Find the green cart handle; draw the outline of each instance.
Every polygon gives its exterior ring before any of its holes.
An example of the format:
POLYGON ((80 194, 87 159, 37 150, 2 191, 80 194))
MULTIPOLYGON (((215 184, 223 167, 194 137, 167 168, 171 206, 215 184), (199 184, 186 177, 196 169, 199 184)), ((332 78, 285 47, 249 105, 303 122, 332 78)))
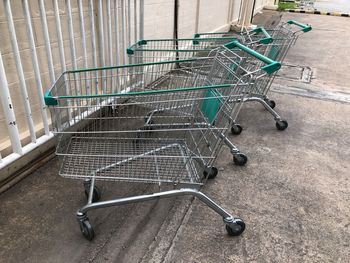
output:
POLYGON ((287 22, 287 23, 292 25, 293 24, 302 28, 302 31, 306 33, 307 32, 311 31, 312 29, 313 28, 309 25, 298 22, 294 20, 290 20, 288 21, 287 22))
POLYGON ((268 44, 272 42, 273 42, 273 38, 270 35, 265 29, 266 28, 260 27, 258 27, 251 31, 257 33, 262 33, 265 37, 259 40, 259 43, 264 44, 268 44))
POLYGON ((224 45, 226 48, 231 49, 236 47, 240 49, 258 59, 267 64, 267 65, 262 67, 260 68, 270 74, 280 69, 281 67, 281 63, 273 60, 267 57, 244 45, 237 41, 233 41, 224 45))

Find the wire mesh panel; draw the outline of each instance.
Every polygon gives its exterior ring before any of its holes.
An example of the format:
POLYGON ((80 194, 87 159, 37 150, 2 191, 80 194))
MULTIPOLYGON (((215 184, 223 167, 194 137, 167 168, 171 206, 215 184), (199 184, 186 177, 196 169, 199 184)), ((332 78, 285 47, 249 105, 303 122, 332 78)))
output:
POLYGON ((166 61, 179 59, 180 60, 187 59, 195 57, 207 57, 209 52, 210 51, 227 43, 238 39, 235 37, 221 37, 219 38, 211 38, 195 39, 197 38, 189 39, 157 39, 141 40, 134 44, 130 46, 127 50, 128 55, 130 64, 136 64, 152 62, 166 61))

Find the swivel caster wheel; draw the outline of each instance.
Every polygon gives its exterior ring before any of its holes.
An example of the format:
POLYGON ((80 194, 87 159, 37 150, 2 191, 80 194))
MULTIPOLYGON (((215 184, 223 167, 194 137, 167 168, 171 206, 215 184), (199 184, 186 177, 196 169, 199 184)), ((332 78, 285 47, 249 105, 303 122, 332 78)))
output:
POLYGON ((285 130, 288 126, 288 122, 285 120, 280 120, 282 121, 277 121, 276 124, 276 128, 281 131, 285 130))
POLYGON ((235 219, 234 222, 226 224, 226 229, 227 233, 231 236, 238 236, 242 234, 244 232, 245 228, 245 223, 240 219, 235 219))
MULTIPOLYGON (((98 202, 101 198, 101 190, 96 186, 94 186, 92 200, 92 202, 98 202)), ((89 190, 85 189, 85 193, 87 200, 89 196, 89 190)))
POLYGON ((233 124, 231 127, 231 133, 234 135, 239 135, 242 131, 242 127, 238 124, 233 124))
POLYGON ((88 219, 87 218, 82 221, 79 222, 80 226, 80 229, 83 235, 87 240, 91 241, 94 237, 94 231, 88 219))
POLYGON ((272 100, 266 99, 265 101, 269 106, 269 107, 273 109, 274 107, 275 109, 276 104, 274 100, 272 100))
POLYGON ((238 154, 234 154, 233 159, 234 164, 238 166, 244 166, 247 162, 248 159, 246 155, 242 153, 236 153, 238 154))
POLYGON ((205 177, 207 177, 209 179, 213 179, 217 176, 218 172, 218 169, 217 168, 213 166, 214 167, 210 167, 209 169, 209 173, 208 175, 208 171, 203 171, 204 178, 205 177))

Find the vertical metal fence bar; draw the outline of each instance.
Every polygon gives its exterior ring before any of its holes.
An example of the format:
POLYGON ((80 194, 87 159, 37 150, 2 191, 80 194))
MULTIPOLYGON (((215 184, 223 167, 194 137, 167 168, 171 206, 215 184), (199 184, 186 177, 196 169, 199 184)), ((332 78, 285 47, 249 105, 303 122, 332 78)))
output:
MULTIPOLYGON (((55 16, 56 32, 57 36, 58 44, 60 59, 61 68, 62 72, 65 72, 66 70, 66 65, 65 54, 63 37, 62 33, 61 22, 59 13, 59 9, 58 0, 53 0, 54 12, 55 16)), ((69 120, 73 119, 72 118, 72 110, 70 109, 66 111, 68 111, 69 120)), ((68 87, 66 84, 66 92, 68 92, 68 87)), ((70 104, 68 101, 68 107, 70 108, 70 104)))
POLYGON ((126 30, 127 28, 128 37, 128 41, 127 45, 128 47, 131 43, 131 8, 130 3, 131 5, 131 0, 128 0, 127 15, 127 26, 126 30))
POLYGON ((101 40, 100 49, 100 56, 101 66, 105 66, 105 54, 104 29, 103 12, 103 7, 102 0, 99 0, 98 2, 99 20, 99 24, 100 42, 101 40))
POLYGON ((134 40, 133 42, 134 44, 137 40, 137 0, 134 0, 134 9, 133 7, 134 13, 134 40))
POLYGON ((54 83, 55 81, 55 74, 53 64, 52 54, 51 49, 50 40, 47 22, 45 6, 44 7, 44 2, 43 0, 39 0, 39 4, 40 14, 42 26, 44 37, 45 44, 47 55, 49 70, 50 79, 51 83, 54 83))
POLYGON ((0 54, 0 97, 1 103, 7 124, 8 131, 11 144, 13 152, 18 154, 22 154, 23 153, 16 121, 12 102, 9 90, 8 84, 4 67, 1 52, 0 54))
MULTIPOLYGON (((88 66, 87 50, 86 43, 85 27, 84 16, 84 12, 83 7, 82 0, 78 0, 79 17, 80 23, 81 39, 83 54, 83 63, 85 68, 89 67, 88 66)), ((88 77, 88 73, 85 73, 85 80, 86 92, 87 94, 91 94, 90 88, 91 82, 90 84, 90 80, 88 77)))
POLYGON ((125 64, 126 62, 126 57, 125 52, 126 48, 125 37, 125 7, 124 0, 121 0, 121 32, 122 40, 121 38, 122 46, 122 63, 125 64))
POLYGON ((144 0, 139 0, 139 9, 140 7, 139 15, 140 19, 139 17, 139 37, 140 39, 144 39, 144 0))
MULTIPOLYGON (((100 42, 100 58, 101 66, 105 66, 106 65, 105 54, 104 28, 103 11, 103 7, 102 0, 99 0, 98 2, 99 20, 99 24, 100 42)), ((106 72, 104 71, 101 73, 103 74, 102 79, 102 89, 105 94, 106 92, 106 81, 105 76, 106 72)))
MULTIPOLYGON (((90 23, 91 39, 92 57, 93 63, 93 65, 96 69, 97 65, 96 42, 95 26, 94 19, 94 9, 93 0, 90 0, 89 3, 89 19, 90 23)), ((95 73, 93 84, 95 88, 95 92, 97 95, 98 91, 98 83, 97 74, 95 73)))
POLYGON ((85 31, 84 16, 82 1, 83 0, 78 0, 79 15, 80 19, 80 28, 82 36, 81 40, 82 42, 83 55, 83 59, 84 67, 87 68, 88 66, 87 56, 86 39, 85 31))
POLYGON ((60 55, 60 62, 62 71, 65 72, 66 70, 66 64, 65 59, 64 46, 62 33, 60 17, 59 12, 58 0, 53 0, 54 12, 55 14, 56 30, 58 42, 59 51, 60 55))
POLYGON ((23 69, 20 56, 15 30, 10 2, 9 0, 4 0, 5 9, 6 11, 6 15, 12 48, 13 50, 20 84, 20 89, 22 97, 25 110, 25 114, 30 135, 32 142, 36 142, 36 138, 34 126, 30 105, 28 94, 25 81, 23 69))
POLYGON ((50 131, 49 132, 48 118, 46 110, 46 105, 44 101, 43 94, 42 80, 41 79, 40 70, 36 50, 32 26, 32 22, 30 17, 30 13, 28 5, 28 0, 23 0, 23 9, 26 22, 27 30, 27 35, 29 42, 31 51, 32 61, 35 76, 37 92, 38 94, 40 106, 40 110, 42 118, 44 129, 45 135, 49 135, 50 131))
POLYGON ((199 27, 199 18, 200 4, 200 0, 197 0, 196 5, 196 9, 195 24, 195 32, 193 33, 198 33, 199 27))
POLYGON ((75 45, 74 30, 72 18, 71 2, 70 0, 66 0, 66 8, 68 16, 68 26, 70 41, 70 48, 72 59, 72 63, 73 69, 76 69, 77 67, 76 50, 75 45))
POLYGON ((113 46, 112 31, 112 27, 111 10, 111 4, 110 0, 107 0, 107 17, 108 35, 108 39, 109 57, 109 64, 112 65, 113 65, 113 46))
POLYGON ((118 0, 115 0, 114 3, 114 11, 115 33, 115 39, 116 61, 117 65, 121 64, 120 63, 120 59, 119 40, 119 30, 118 25, 119 27, 119 20, 118 22, 119 17, 118 12, 118 0))

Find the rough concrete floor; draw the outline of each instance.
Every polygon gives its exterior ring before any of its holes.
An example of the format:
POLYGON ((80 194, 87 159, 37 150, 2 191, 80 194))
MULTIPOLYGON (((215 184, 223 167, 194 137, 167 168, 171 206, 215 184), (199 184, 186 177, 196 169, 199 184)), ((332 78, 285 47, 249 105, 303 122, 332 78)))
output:
MULTIPOLYGON (((61 178, 57 175, 59 166, 57 158, 53 160, 0 196, 0 262, 256 262, 349 262, 350 254, 350 120, 349 88, 350 76, 347 71, 350 61, 348 46, 350 20, 339 17, 285 14, 283 19, 294 19, 312 24, 315 30, 302 36, 290 52, 287 61, 295 65, 311 67, 314 74, 311 83, 282 78, 277 79, 270 96, 278 103, 276 108, 288 121, 290 126, 286 131, 278 133, 269 114, 259 105, 253 103, 245 106, 239 119, 245 130, 239 137, 231 137, 250 158, 247 167, 233 167, 230 163, 232 157, 224 147, 216 163, 221 170, 217 178, 206 185, 202 190, 229 211, 245 220, 247 228, 242 236, 233 239, 226 234, 222 219, 198 201, 187 198, 167 199, 94 211, 89 215, 96 232, 95 241, 89 242, 82 237, 74 216, 75 210, 85 202, 81 182, 61 178)), ((106 182, 102 186, 105 198, 155 191, 150 186, 134 184, 115 184, 106 182)))

